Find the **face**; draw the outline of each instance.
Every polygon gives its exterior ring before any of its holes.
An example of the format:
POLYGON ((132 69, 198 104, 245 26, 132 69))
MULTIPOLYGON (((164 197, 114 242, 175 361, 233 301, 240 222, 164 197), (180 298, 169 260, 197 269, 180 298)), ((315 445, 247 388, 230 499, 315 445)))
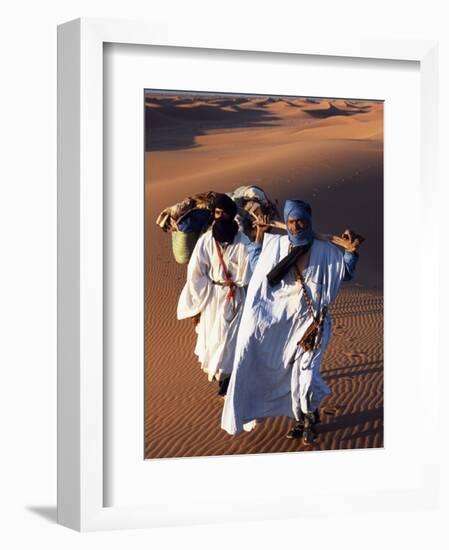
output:
POLYGON ((300 218, 291 218, 289 217, 287 221, 287 228, 289 232, 293 235, 297 236, 298 235, 305 229, 307 225, 306 221, 300 218))
POLYGON ((222 219, 227 220, 231 219, 230 215, 223 210, 219 208, 215 208, 214 212, 214 216, 215 220, 222 219))

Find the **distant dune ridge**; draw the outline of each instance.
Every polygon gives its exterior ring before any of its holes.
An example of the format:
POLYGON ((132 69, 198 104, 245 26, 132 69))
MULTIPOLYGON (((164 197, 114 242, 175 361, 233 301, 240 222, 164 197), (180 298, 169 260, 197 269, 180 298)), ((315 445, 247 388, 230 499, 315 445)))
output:
POLYGON ((340 233, 348 226, 366 237, 355 280, 344 285, 332 310, 333 337, 321 370, 333 393, 323 402, 319 441, 309 450, 383 447, 383 102, 376 101, 306 98, 288 98, 194 94, 166 94, 147 92, 145 99, 145 254, 145 457, 152 458, 293 451, 304 450, 302 444, 284 437, 290 423, 286 418, 269 419, 252 433, 231 437, 219 428, 223 401, 215 396, 216 386, 208 382, 193 353, 195 334, 190 321, 176 321, 176 304, 186 276, 186 266, 177 265, 172 257, 170 237, 156 226, 155 219, 162 209, 192 194, 208 190, 229 191, 243 185, 260 185, 272 200, 277 200, 281 209, 286 198, 302 198, 312 205, 315 230, 325 233, 340 233))

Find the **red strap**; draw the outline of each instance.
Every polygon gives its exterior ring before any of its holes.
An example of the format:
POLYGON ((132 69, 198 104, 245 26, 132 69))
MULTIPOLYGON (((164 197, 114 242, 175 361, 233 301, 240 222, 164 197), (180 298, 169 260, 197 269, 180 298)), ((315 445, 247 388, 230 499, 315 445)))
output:
POLYGON ((226 282, 229 287, 229 291, 227 295, 227 299, 229 300, 234 299, 235 293, 234 288, 235 284, 229 277, 229 275, 225 265, 220 245, 216 239, 214 239, 216 245, 217 251, 226 282))

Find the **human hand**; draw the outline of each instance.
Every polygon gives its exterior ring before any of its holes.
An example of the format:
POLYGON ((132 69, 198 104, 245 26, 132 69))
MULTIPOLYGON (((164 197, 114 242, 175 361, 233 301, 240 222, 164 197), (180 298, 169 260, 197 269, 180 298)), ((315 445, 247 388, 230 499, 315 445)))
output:
POLYGON ((349 229, 345 229, 342 235, 342 239, 344 239, 347 243, 345 249, 350 252, 356 252, 361 243, 366 239, 362 236, 349 229))
POLYGON ((271 226, 270 225, 269 216, 267 215, 261 214, 263 215, 258 216, 256 220, 254 225, 256 226, 256 235, 255 240, 261 242, 263 241, 264 234, 269 230, 271 226))

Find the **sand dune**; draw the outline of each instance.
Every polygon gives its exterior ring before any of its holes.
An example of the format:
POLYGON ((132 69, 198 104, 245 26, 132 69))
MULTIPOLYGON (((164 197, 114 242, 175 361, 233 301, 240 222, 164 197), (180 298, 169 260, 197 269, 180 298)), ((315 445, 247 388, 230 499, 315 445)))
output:
POLYGON ((186 266, 177 265, 172 258, 170 236, 161 232, 153 221, 163 208, 193 193, 208 190, 227 191, 242 185, 254 184, 262 186, 272 199, 278 199, 281 210, 287 197, 303 198, 312 204, 315 229, 324 232, 339 232, 349 225, 366 237, 355 281, 345 286, 333 308, 334 335, 323 365, 323 374, 334 393, 323 404, 319 440, 311 449, 335 449, 377 447, 383 446, 383 342, 382 338, 383 214, 383 104, 374 102, 294 98, 213 97, 206 101, 204 97, 166 96, 146 97, 146 118, 151 139, 147 141, 145 194, 146 198, 145 335, 145 457, 192 456, 303 450, 302 444, 283 438, 290 423, 286 418, 269 419, 252 433, 231 437, 218 428, 223 401, 215 396, 216 386, 208 382, 193 353, 195 335, 190 321, 176 322, 176 304, 186 276, 186 266))
POLYGON ((325 108, 310 108, 304 111, 309 115, 318 118, 326 118, 338 116, 349 116, 360 113, 364 113, 367 111, 364 109, 359 109, 352 107, 348 108, 347 105, 345 107, 341 106, 337 106, 334 102, 330 102, 325 108))

